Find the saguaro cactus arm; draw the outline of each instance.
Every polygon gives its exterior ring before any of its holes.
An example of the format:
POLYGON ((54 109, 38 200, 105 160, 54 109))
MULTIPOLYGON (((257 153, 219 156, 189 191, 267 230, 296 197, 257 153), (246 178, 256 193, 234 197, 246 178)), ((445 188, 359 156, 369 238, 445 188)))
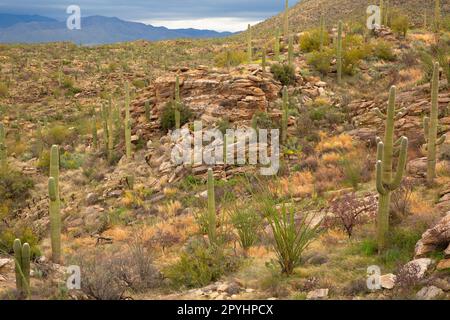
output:
POLYGON ((404 137, 402 137, 401 143, 401 147, 399 157, 396 174, 392 181, 386 184, 388 189, 392 191, 396 190, 400 185, 401 184, 406 166, 407 156, 408 142, 408 138, 404 137))
POLYGON ((386 118, 386 114, 385 114, 378 108, 374 108, 373 111, 380 119, 385 120, 386 118))

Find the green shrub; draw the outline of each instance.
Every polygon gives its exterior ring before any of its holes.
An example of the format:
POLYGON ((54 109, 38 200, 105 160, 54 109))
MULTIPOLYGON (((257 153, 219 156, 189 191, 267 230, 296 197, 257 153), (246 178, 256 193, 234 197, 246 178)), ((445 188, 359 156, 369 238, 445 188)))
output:
POLYGON ((60 162, 61 168, 70 170, 74 170, 79 168, 83 165, 84 161, 84 155, 82 154, 65 152, 60 156, 60 162))
POLYGON ((383 40, 376 40, 378 41, 374 41, 372 47, 374 56, 380 59, 384 60, 391 61, 395 60, 395 56, 393 52, 391 44, 387 41, 383 40))
POLYGON ((136 79, 137 80, 133 80, 132 85, 133 83, 133 86, 139 89, 141 89, 145 87, 146 86, 146 82, 144 80, 136 79))
POLYGON ((406 37, 409 27, 409 18, 407 15, 399 13, 399 14, 394 15, 391 22, 391 27, 394 32, 401 36, 406 37))
POLYGON ((13 253, 13 244, 15 239, 20 239, 22 243, 29 243, 31 251, 31 258, 34 259, 42 255, 38 246, 39 240, 37 236, 33 233, 32 229, 28 227, 6 228, 3 230, 0 226, 0 252, 5 252, 11 254, 13 253))
MULTIPOLYGON (((320 37, 321 39, 320 29, 314 29, 314 30, 307 32, 303 33, 300 38, 299 42, 300 50, 304 52, 308 52, 317 51, 320 49, 320 37)), ((324 32, 324 46, 328 46, 330 41, 329 37, 328 32, 324 32)))
POLYGON ((241 51, 233 50, 228 50, 230 51, 226 51, 222 52, 215 57, 215 63, 217 67, 227 67, 229 63, 230 68, 231 67, 239 66, 239 65, 247 61, 247 55, 245 52, 241 51))
POLYGON ((8 91, 8 87, 5 82, 0 82, 0 97, 5 97, 8 95, 9 89, 8 91))
POLYGON ((345 50, 343 54, 343 72, 348 75, 352 75, 355 74, 356 69, 359 65, 360 61, 365 58, 369 55, 368 48, 364 46, 360 46, 358 47, 353 47, 345 50))
POLYGON ((314 51, 307 55, 307 63, 312 66, 319 72, 323 75, 327 75, 330 69, 331 62, 333 58, 333 50, 327 48, 321 52, 318 51, 314 51))
POLYGON ((443 17, 441 21, 442 25, 442 29, 448 32, 450 32, 450 15, 445 15, 447 16, 443 17))
POLYGON ((209 246, 201 240, 195 240, 189 244, 184 252, 181 253, 180 260, 175 264, 169 267, 165 274, 174 286, 178 288, 193 288, 205 286, 212 282, 219 280, 222 276, 227 274, 236 270, 238 266, 238 261, 236 257, 230 255, 227 250, 219 246, 209 246))
POLYGON ((258 234, 261 228, 262 224, 262 219, 258 212, 252 208, 238 208, 232 212, 231 217, 231 221, 238 234, 241 247, 246 250, 255 244, 258 239, 258 234))
POLYGON ((252 120, 254 125, 258 128, 265 129, 274 129, 278 128, 278 126, 270 117, 266 112, 261 111, 257 111, 254 115, 252 120))
POLYGON ((0 201, 1 211, 7 214, 11 208, 15 208, 23 204, 26 199, 30 196, 30 192, 34 185, 34 181, 21 173, 21 172, 10 170, 4 172, 0 172, 0 201))
POLYGON ((273 64, 271 67, 271 72, 276 80, 282 83, 282 85, 287 86, 293 84, 295 81, 295 70, 293 66, 281 64, 273 64))
MULTIPOLYGON (((161 129, 166 132, 175 128, 176 123, 175 122, 175 102, 173 101, 169 101, 165 106, 162 112, 161 118, 160 121, 161 129)), ((181 126, 182 126, 188 122, 192 116, 192 112, 191 111, 187 106, 183 105, 180 106, 181 122, 181 126)))
POLYGON ((52 126, 45 131, 44 136, 43 138, 47 146, 55 145, 69 144, 73 142, 74 135, 73 134, 68 127, 64 125, 57 124, 52 126))

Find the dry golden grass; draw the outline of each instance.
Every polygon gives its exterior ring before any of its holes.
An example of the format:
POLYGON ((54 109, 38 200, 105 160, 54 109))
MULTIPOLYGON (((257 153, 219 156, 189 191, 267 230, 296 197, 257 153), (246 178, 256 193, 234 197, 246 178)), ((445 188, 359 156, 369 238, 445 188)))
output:
POLYGON ((414 191, 411 195, 410 201, 411 203, 411 213, 414 215, 426 215, 431 213, 435 210, 434 209, 432 201, 428 200, 429 199, 424 199, 422 191, 414 191))
POLYGON ((332 151, 347 151, 353 148, 354 143, 352 137, 346 134, 342 134, 337 136, 329 137, 325 134, 321 134, 321 139, 316 148, 317 153, 324 153, 332 151))
POLYGON ((404 69, 400 70, 399 74, 400 76, 400 82, 395 85, 400 88, 407 88, 412 86, 419 82, 419 80, 421 80, 423 76, 423 72, 421 69, 417 68, 411 68, 409 69, 404 69))
POLYGON ((333 164, 334 165, 338 163, 341 159, 341 155, 339 153, 333 152, 323 154, 321 158, 324 164, 327 165, 333 164))
POLYGON ((313 174, 309 171, 302 171, 295 173, 289 177, 283 178, 275 183, 271 183, 269 189, 275 194, 280 197, 289 196, 295 197, 311 195, 314 190, 314 179, 313 174))
POLYGON ((115 241, 126 241, 130 236, 130 231, 124 227, 116 226, 111 229, 108 230, 103 233, 103 236, 111 238, 115 241))
POLYGON ((158 210, 161 215, 167 218, 171 218, 176 216, 178 211, 182 208, 182 203, 177 200, 172 200, 165 204, 159 205, 157 206, 158 210))

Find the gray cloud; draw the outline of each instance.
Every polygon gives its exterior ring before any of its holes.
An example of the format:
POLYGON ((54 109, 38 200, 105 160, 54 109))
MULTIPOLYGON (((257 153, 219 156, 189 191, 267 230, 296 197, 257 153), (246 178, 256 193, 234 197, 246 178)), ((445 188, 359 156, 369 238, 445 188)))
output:
MULTIPOLYGON (((0 0, 0 12, 6 13, 25 14, 37 14, 61 19, 65 17, 65 8, 72 4, 78 4, 82 9, 82 15, 92 15, 115 16, 127 20, 177 20, 211 18, 232 17, 252 20, 264 19, 281 11, 284 6, 284 0, 130 0, 126 1, 112 0, 38 0, 19 0, 20 3, 10 0, 0 0)), ((299 0, 291 0, 291 6, 299 0)))

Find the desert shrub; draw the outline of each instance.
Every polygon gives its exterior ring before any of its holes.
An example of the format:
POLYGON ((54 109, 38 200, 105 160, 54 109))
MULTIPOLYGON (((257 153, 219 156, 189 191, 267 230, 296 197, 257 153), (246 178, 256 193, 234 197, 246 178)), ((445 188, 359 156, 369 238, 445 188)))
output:
POLYGON ((384 60, 391 61, 395 60, 395 56, 393 52, 391 44, 388 41, 379 39, 381 40, 374 41, 372 44, 373 52, 374 56, 380 59, 384 60))
MULTIPOLYGON (((166 132, 170 130, 175 128, 175 101, 171 101, 167 103, 163 109, 160 121, 161 129, 166 132)), ((192 116, 192 111, 186 106, 182 104, 180 107, 181 122, 181 126, 182 126, 188 122, 192 116)))
POLYGON ((50 127, 44 132, 43 139, 47 146, 56 145, 69 144, 73 142, 75 138, 74 133, 66 126, 61 124, 57 124, 50 127))
POLYGON ((0 82, 0 97, 5 97, 7 96, 9 91, 8 88, 7 84, 3 82, 0 82))
POLYGON ((189 244, 185 251, 181 253, 179 261, 168 268, 165 274, 175 287, 181 288, 185 287, 192 288, 205 286, 211 282, 216 281, 224 275, 236 270, 238 266, 238 262, 237 258, 229 254, 226 249, 220 246, 210 245, 206 244, 203 240, 192 240, 189 244))
POLYGON ((342 168, 344 176, 344 182, 348 184, 356 191, 359 189, 359 184, 365 180, 367 181, 370 177, 368 178, 369 174, 368 172, 367 163, 361 160, 356 158, 344 157, 341 161, 342 168))
POLYGON ((325 225, 329 227, 337 227, 346 232, 349 238, 351 238, 353 234, 354 228, 358 225, 362 224, 375 215, 376 211, 376 204, 375 199, 371 197, 365 198, 358 198, 355 193, 349 193, 331 202, 329 210, 334 216, 328 217, 325 220, 325 225))
POLYGON ((60 164, 61 168, 70 170, 74 170, 79 168, 83 165, 85 156, 82 154, 76 153, 72 153, 65 151, 60 157, 60 164))
POLYGON ((327 75, 330 69, 331 62, 333 57, 333 50, 327 48, 321 52, 319 51, 314 51, 307 55, 307 63, 312 66, 319 72, 323 75, 327 75))
POLYGON ((0 226, 0 252, 5 252, 11 254, 13 253, 13 244, 15 239, 20 239, 22 243, 29 243, 30 249, 31 258, 34 259, 41 256, 40 250, 38 246, 39 242, 38 236, 34 233, 32 229, 28 227, 20 227, 16 226, 10 227, 4 227, 0 226))
POLYGON ((232 67, 238 66, 243 63, 247 61, 247 55, 245 52, 236 50, 230 50, 228 51, 222 52, 218 54, 215 58, 215 63, 217 67, 227 67, 228 65, 232 67))
POLYGON ((273 235, 273 247, 277 257, 277 261, 281 269, 282 273, 289 275, 293 273, 295 267, 297 267, 301 261, 302 255, 304 251, 313 241, 318 236, 321 223, 314 222, 313 216, 305 212, 302 216, 297 218, 295 215, 295 208, 283 205, 280 212, 270 200, 265 202, 264 213, 271 228, 273 235))
POLYGON ((231 214, 231 220, 232 224, 237 231, 239 237, 239 241, 241 246, 245 251, 255 244, 258 239, 260 230, 262 225, 262 219, 260 215, 257 211, 252 208, 236 208, 231 214))
POLYGON ((30 192, 34 186, 33 180, 28 177, 24 175, 20 172, 12 170, 8 170, 4 171, 0 171, 0 218, 2 218, 2 214, 7 215, 11 209, 16 208, 23 204, 28 197, 30 196, 30 192))
POLYGON ((348 75, 352 75, 355 74, 356 68, 358 67, 361 60, 366 58, 369 54, 369 52, 367 48, 363 46, 359 46, 361 47, 352 47, 345 50, 344 49, 343 56, 343 72, 348 75))
POLYGON ((271 72, 276 80, 281 82, 283 85, 287 86, 293 84, 295 81, 295 71, 294 67, 287 64, 273 64, 271 67, 271 72))
POLYGON ((146 86, 146 82, 145 81, 140 79, 136 79, 135 81, 134 79, 132 83, 135 88, 141 89, 145 87, 146 86))
MULTIPOLYGON (((300 38, 299 43, 300 48, 303 52, 307 52, 318 51, 320 48, 320 42, 321 34, 320 29, 314 29, 314 30, 307 32, 303 33, 300 38)), ((324 32, 323 36, 324 38, 324 46, 328 46, 328 45, 330 41, 328 32, 324 32)))
POLYGON ((397 227, 393 228, 388 237, 387 246, 386 250, 380 254, 379 258, 380 262, 390 268, 394 268, 400 264, 404 264, 412 259, 414 255, 414 251, 416 244, 420 239, 424 230, 417 230, 414 228, 412 229, 408 227, 397 227))
POLYGON ((409 17, 406 15, 401 13, 397 13, 399 14, 394 15, 391 22, 391 26, 392 30, 398 34, 400 36, 406 37, 409 27, 410 22, 409 21, 409 17))
POLYGON ((252 121, 255 126, 256 124, 256 128, 267 129, 272 129, 279 128, 278 124, 275 123, 266 112, 261 111, 257 111, 254 115, 252 121))
POLYGON ((414 188, 414 184, 412 179, 406 177, 402 182, 399 188, 392 193, 390 209, 391 221, 394 223, 399 223, 404 220, 404 218, 408 216, 411 212, 411 200, 414 188))
POLYGON ((450 15, 447 15, 443 17, 441 21, 442 29, 448 32, 450 32, 450 15))

